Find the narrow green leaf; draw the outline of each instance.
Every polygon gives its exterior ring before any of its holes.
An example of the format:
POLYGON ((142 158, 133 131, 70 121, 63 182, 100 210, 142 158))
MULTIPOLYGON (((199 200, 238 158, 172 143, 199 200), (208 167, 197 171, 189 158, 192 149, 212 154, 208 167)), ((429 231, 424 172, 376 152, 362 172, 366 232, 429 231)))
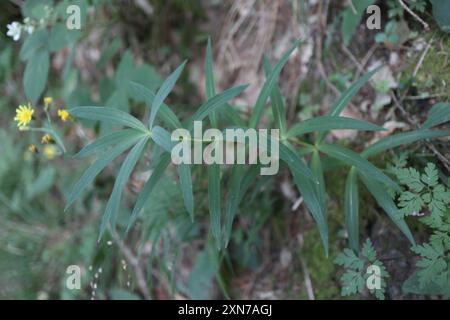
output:
POLYGON ((211 44, 211 40, 209 36, 208 38, 206 51, 205 66, 205 85, 206 95, 208 99, 212 98, 216 93, 215 92, 215 87, 213 71, 213 62, 211 44))
POLYGON ((140 131, 133 129, 126 129, 119 131, 110 133, 99 138, 93 142, 86 146, 75 155, 74 158, 79 158, 84 157, 103 151, 109 147, 117 144, 127 140, 134 137, 137 138, 142 137, 144 133, 140 131))
POLYGON ((398 209, 389 194, 383 186, 379 184, 371 178, 370 178, 360 171, 358 171, 358 174, 361 178, 364 184, 369 191, 374 197, 379 205, 380 205, 397 227, 401 230, 411 243, 414 247, 415 242, 412 234, 408 226, 404 220, 398 213, 398 209))
POLYGON ((294 125, 288 132, 288 137, 292 137, 302 135, 307 133, 323 131, 336 130, 349 130, 347 129, 366 131, 380 131, 385 130, 384 128, 370 123, 362 120, 336 116, 321 116, 301 122, 294 125))
MULTIPOLYGON (((356 94, 371 78, 374 74, 380 70, 384 66, 381 66, 369 72, 359 79, 354 83, 345 91, 341 95, 331 107, 329 112, 329 116, 333 116, 335 117, 339 116, 344 109, 350 102, 356 94)), ((318 142, 320 143, 327 134, 327 132, 324 132, 319 135, 318 142)))
POLYGON ((152 130, 151 136, 154 142, 166 151, 170 153, 175 143, 171 141, 171 135, 168 131, 161 127, 157 126, 154 126, 152 130))
POLYGON ((346 47, 348 45, 353 35, 357 28, 360 24, 362 18, 368 7, 376 1, 374 0, 360 0, 356 1, 352 1, 345 10, 342 11, 342 28, 341 30, 343 42, 346 47))
MULTIPOLYGON (((211 45, 211 41, 210 36, 208 39, 206 51, 205 66, 205 90, 207 99, 210 99, 215 96, 215 87, 213 71, 213 62, 211 45)), ((218 124, 217 116, 215 112, 210 113, 210 119, 212 127, 217 128, 218 124)))
MULTIPOLYGON (((150 90, 141 84, 136 82, 131 81, 129 84, 129 91, 133 93, 131 94, 141 100, 145 101, 146 104, 150 109, 156 95, 150 90)), ((160 108, 159 113, 158 111, 157 117, 160 117, 165 124, 172 129, 182 128, 182 125, 177 117, 173 112, 167 105, 163 103, 160 108)))
POLYGON ((316 192, 318 196, 321 208, 321 211, 324 215, 325 220, 327 220, 328 212, 327 214, 326 195, 325 184, 323 171, 319 151, 315 150, 312 154, 311 161, 311 170, 315 177, 319 182, 318 184, 314 184, 316 189, 316 192))
POLYGON ((221 93, 216 95, 212 98, 207 100, 197 111, 192 117, 190 121, 192 123, 195 121, 200 121, 211 114, 213 112, 222 107, 226 106, 226 103, 238 95, 247 88, 248 85, 239 85, 226 90, 221 93))
MULTIPOLYGON (((285 137, 287 129, 286 120, 286 115, 282 96, 281 91, 277 83, 275 83, 273 87, 272 91, 270 95, 272 110, 276 122, 280 131, 281 137, 285 137)), ((268 77, 272 71, 272 67, 266 55, 264 55, 263 61, 266 77, 268 77)))
POLYGON ((84 106, 82 107, 76 107, 69 110, 69 113, 74 117, 82 118, 91 120, 100 121, 106 122, 114 124, 118 124, 136 129, 141 131, 148 132, 148 131, 144 124, 134 117, 127 113, 116 108, 108 107, 100 107, 84 106))
POLYGON ((226 105, 223 110, 223 115, 235 126, 240 127, 244 127, 247 125, 246 124, 241 118, 241 117, 237 111, 231 106, 227 104, 226 105))
POLYGON ((178 165, 178 172, 180 180, 181 189, 184 201, 185 206, 193 222, 194 216, 194 202, 192 182, 191 171, 191 165, 182 163, 178 165))
POLYGON ((294 181, 298 189, 303 198, 303 200, 317 224, 325 252, 325 255, 328 256, 329 250, 329 243, 328 226, 325 213, 321 204, 320 199, 316 191, 316 185, 309 180, 300 175, 299 172, 291 169, 291 173, 294 179, 294 181))
POLYGON ((408 132, 394 135, 381 139, 364 150, 361 155, 366 158, 380 153, 393 148, 426 139, 433 139, 450 136, 450 131, 424 130, 418 130, 414 131, 408 132))
POLYGON ((165 170, 170 162, 170 154, 165 153, 159 157, 151 175, 145 184, 144 187, 138 197, 130 218, 126 232, 128 232, 131 227, 134 223, 138 217, 141 211, 146 204, 152 192, 156 186, 158 182, 163 175, 165 170))
POLYGON ((101 224, 100 229, 99 239, 101 239, 105 231, 108 224, 115 228, 115 224, 123 190, 125 188, 126 184, 130 177, 132 172, 138 161, 144 149, 149 138, 148 136, 140 139, 138 143, 132 148, 127 156, 124 161, 119 171, 110 197, 107 203, 104 215, 103 215, 101 224))
POLYGON ((350 165, 358 168, 359 170, 364 172, 373 179, 393 188, 397 190, 400 190, 399 186, 390 178, 368 161, 353 151, 337 145, 320 145, 319 148, 321 151, 327 154, 331 157, 338 159, 345 162, 350 165))
POLYGON ((175 84, 182 72, 187 62, 186 59, 163 83, 160 88, 157 92, 154 99, 152 103, 150 115, 149 120, 149 128, 152 129, 154 121, 159 110, 163 102, 172 90, 175 84))
POLYGON ((294 151, 290 147, 283 143, 279 143, 279 153, 280 159, 286 163, 292 171, 296 172, 300 175, 316 184, 319 183, 311 171, 300 156, 294 151))
POLYGON ((243 200, 250 186, 254 183, 257 178, 259 173, 260 167, 259 165, 253 165, 249 168, 245 174, 244 173, 245 165, 236 165, 232 167, 231 179, 231 183, 229 187, 228 196, 225 211, 224 226, 223 231, 224 247, 226 248, 229 243, 231 235, 233 222, 239 205, 243 200))
POLYGON ((241 190, 242 183, 244 179, 243 172, 245 167, 242 165, 234 165, 231 170, 232 170, 231 177, 231 183, 230 183, 225 211, 224 225, 223 234, 224 247, 227 248, 231 235, 232 227, 236 212, 240 201, 247 190, 241 190))
POLYGON ((345 91, 341 95, 332 106, 329 112, 329 116, 339 116, 346 106, 349 104, 351 100, 362 87, 371 79, 374 74, 380 70, 384 66, 381 66, 369 72, 359 79, 354 83, 345 91))
POLYGON ((450 104, 448 103, 436 103, 431 109, 429 113, 428 118, 422 126, 422 129, 429 129, 444 123, 450 121, 450 104))
POLYGON ((271 93, 273 88, 277 81, 282 69, 287 62, 290 56, 294 50, 298 47, 301 42, 300 40, 296 40, 294 44, 282 57, 278 63, 277 63, 265 82, 261 90, 253 109, 252 115, 250 119, 249 127, 255 128, 259 122, 262 115, 263 109, 266 102, 268 98, 271 93))
POLYGON ((357 179, 357 171, 355 167, 351 167, 348 175, 346 180, 345 191, 345 207, 346 223, 349 240, 349 245, 351 249, 355 252, 355 254, 359 253, 359 195, 357 179))
POLYGON ((212 234, 216 241, 218 247, 219 249, 221 245, 220 241, 221 233, 221 203, 220 199, 221 195, 220 190, 220 164, 213 164, 208 166, 208 194, 211 228, 212 234))
POLYGON ((120 143, 111 150, 99 156, 97 160, 86 170, 82 176, 75 185, 70 193, 64 210, 66 211, 69 207, 80 195, 84 188, 86 188, 105 167, 116 158, 126 150, 136 143, 141 137, 135 136, 134 137, 130 137, 120 143))

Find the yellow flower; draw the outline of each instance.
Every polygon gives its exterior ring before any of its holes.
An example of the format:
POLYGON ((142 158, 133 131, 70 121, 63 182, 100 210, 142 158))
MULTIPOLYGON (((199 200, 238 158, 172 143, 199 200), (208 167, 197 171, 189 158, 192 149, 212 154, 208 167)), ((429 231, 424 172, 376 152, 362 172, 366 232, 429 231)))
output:
POLYGON ((53 139, 51 135, 47 134, 45 134, 41 139, 41 143, 44 144, 48 144, 54 141, 53 140, 53 139))
POLYGON ((43 153, 46 158, 50 160, 54 158, 57 154, 57 152, 56 148, 52 145, 45 145, 43 149, 43 153))
POLYGON ((51 97, 44 97, 44 103, 46 107, 52 104, 53 102, 53 98, 51 97))
POLYGON ((27 105, 29 106, 21 105, 16 109, 16 117, 13 119, 18 122, 17 125, 19 127, 26 126, 31 122, 34 111, 30 104, 27 105))
POLYGON ((61 119, 61 120, 65 122, 69 120, 70 119, 70 115, 68 111, 64 109, 59 109, 58 111, 58 115, 61 119))
POLYGON ((37 153, 38 151, 37 147, 35 146, 37 145, 31 144, 30 144, 28 148, 28 150, 32 153, 37 153))

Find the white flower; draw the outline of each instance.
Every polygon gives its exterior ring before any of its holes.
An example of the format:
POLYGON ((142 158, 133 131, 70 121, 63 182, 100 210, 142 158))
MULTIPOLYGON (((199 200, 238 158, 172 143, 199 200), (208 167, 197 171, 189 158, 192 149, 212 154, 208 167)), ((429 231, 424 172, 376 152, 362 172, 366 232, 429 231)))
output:
POLYGON ((25 29, 28 34, 32 34, 34 31, 34 26, 32 25, 29 25, 25 26, 25 29))
POLYGON ((32 34, 34 32, 35 28, 34 24, 33 23, 29 17, 26 17, 23 21, 23 27, 25 31, 29 34, 32 34))
POLYGON ((18 41, 20 39, 21 31, 22 27, 20 23, 16 22, 12 22, 12 23, 7 25, 8 30, 7 35, 8 36, 12 37, 14 41, 18 41))

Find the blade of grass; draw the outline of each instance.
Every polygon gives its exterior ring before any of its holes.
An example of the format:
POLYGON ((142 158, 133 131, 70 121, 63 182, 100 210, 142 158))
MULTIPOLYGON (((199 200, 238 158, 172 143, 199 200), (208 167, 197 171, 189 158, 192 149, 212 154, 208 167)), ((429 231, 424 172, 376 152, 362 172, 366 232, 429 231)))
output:
POLYGON ((159 157, 151 175, 145 184, 144 187, 138 197, 132 212, 127 228, 126 233, 128 232, 137 219, 141 211, 144 207, 149 199, 152 192, 156 186, 158 182, 163 175, 165 170, 170 162, 170 154, 165 153, 159 157))
POLYGON ((417 130, 415 131, 407 132, 394 135, 381 139, 364 150, 361 154, 364 158, 367 158, 396 147, 419 141, 427 139, 433 139, 450 136, 450 131, 424 130, 417 130))
POLYGON ((86 157, 93 154, 103 151, 109 147, 115 145, 124 141, 130 138, 137 137, 135 138, 141 137, 146 133, 133 129, 126 129, 120 131, 114 132, 103 136, 86 146, 75 155, 74 154, 74 158, 86 157))
POLYGON ((135 137, 130 137, 117 145, 107 152, 99 156, 95 162, 86 170, 82 176, 74 186, 68 197, 64 211, 66 211, 70 206, 81 194, 81 193, 95 178, 107 165, 124 152, 136 143, 141 138, 137 136, 133 136, 135 137))
MULTIPOLYGON (((276 122, 280 131, 280 136, 285 138, 287 129, 286 120, 286 116, 284 104, 282 96, 281 91, 277 83, 275 83, 273 87, 272 91, 270 95, 272 110, 276 122)), ((264 55, 263 62, 266 77, 268 77, 272 71, 272 67, 266 55, 264 55)))
POLYGON ((226 103, 238 95, 247 88, 248 85, 239 85, 226 90, 221 93, 216 95, 212 98, 207 100, 197 111, 190 120, 191 126, 194 121, 200 121, 211 114, 213 112, 222 107, 226 106, 226 103))
POLYGON ((244 166, 242 165, 234 165, 231 170, 232 170, 231 177, 231 183, 230 183, 225 211, 224 225, 223 234, 224 247, 227 248, 231 235, 232 227, 235 216, 239 203, 243 196, 242 193, 246 194, 244 193, 248 190, 242 190, 241 188, 244 177, 243 178, 244 166))
POLYGON ((357 170, 355 167, 351 167, 346 180, 345 191, 345 208, 346 223, 349 240, 349 245, 351 249, 355 252, 355 254, 359 253, 359 196, 357 178, 357 170))
MULTIPOLYGON (((215 87, 213 69, 213 62, 211 44, 211 40, 209 36, 206 50, 205 67, 204 65, 205 71, 205 90, 207 99, 210 99, 215 96, 215 87)), ((218 124, 217 116, 215 112, 210 113, 210 119, 212 127, 217 128, 218 124)))
POLYGON ((157 92, 153 100, 150 113, 149 120, 149 129, 151 130, 153 126, 154 121, 159 110, 163 102, 172 90, 176 82, 180 76, 187 62, 186 59, 176 70, 172 72, 169 76, 163 83, 157 92))
POLYGON ((76 107, 69 110, 70 115, 74 117, 106 122, 114 124, 118 124, 133 128, 141 131, 148 132, 148 131, 144 124, 134 117, 125 112, 115 108, 109 107, 95 107, 88 106, 84 107, 76 107))
POLYGON ((327 214, 326 195, 325 184, 323 171, 319 151, 315 150, 312 154, 311 161, 311 170, 317 180, 318 180, 319 184, 314 184, 316 189, 316 192, 318 196, 320 202, 321 208, 321 210, 324 215, 325 220, 327 220, 328 212, 327 214))
POLYGON ((400 190, 399 186, 390 178, 368 161, 367 160, 351 150, 345 148, 337 145, 320 145, 319 149, 331 157, 338 159, 345 162, 350 165, 358 168, 359 170, 364 172, 373 179, 393 188, 397 190, 400 190))
POLYGON ((316 184, 319 183, 311 171, 300 156, 293 150, 293 148, 283 143, 279 143, 279 153, 280 159, 286 163, 291 170, 296 172, 300 175, 316 184))
MULTIPOLYGON (((221 246, 221 215, 220 192, 220 164, 213 164, 208 167, 208 192, 209 208, 211 223, 211 230, 217 246, 219 250, 221 246)), ((206 50, 205 69, 205 86, 206 96, 209 100, 215 96, 215 85, 214 81, 212 57, 211 40, 209 37, 206 50)), ((215 110, 209 115, 212 128, 218 128, 218 120, 215 110)))
POLYGON ((316 187, 314 183, 300 175, 297 171, 291 169, 291 173, 294 179, 294 181, 299 191, 303 198, 305 204, 317 224, 326 255, 328 258, 329 250, 329 243, 328 226, 325 212, 323 210, 320 199, 316 191, 316 187))
POLYGON ((169 153, 173 150, 172 149, 175 144, 176 143, 171 141, 171 135, 168 131, 161 127, 157 126, 154 127, 153 127, 151 136, 153 141, 167 152, 169 153))
POLYGON ((414 247, 415 243, 412 233, 409 228, 404 219, 400 217, 398 213, 398 209, 393 201, 391 197, 384 187, 358 170, 358 174, 366 187, 376 200, 380 207, 385 211, 396 226, 400 229, 414 247))
POLYGON ((223 115, 235 126, 240 127, 244 127, 247 125, 246 124, 241 118, 241 117, 237 111, 231 106, 227 104, 226 104, 224 108, 222 109, 223 115))
POLYGON ((297 40, 291 48, 286 52, 275 66, 265 82, 260 92, 256 102, 250 119, 249 126, 251 128, 255 128, 259 122, 262 115, 263 109, 266 102, 268 98, 271 93, 273 88, 277 81, 282 69, 287 62, 290 56, 295 49, 300 45, 301 41, 297 40))
MULTIPOLYGON (((381 66, 369 72, 352 84, 348 89, 344 91, 331 107, 329 112, 329 116, 335 116, 333 117, 339 116, 344 109, 363 86, 371 79, 374 74, 380 70, 384 66, 381 66)), ((317 143, 320 144, 323 139, 327 134, 327 132, 322 132, 318 138, 317 143)))
POLYGON ((221 235, 221 203, 220 199, 221 195, 220 190, 220 164, 213 164, 208 166, 208 194, 210 217, 212 234, 216 242, 218 249, 220 249, 221 245, 220 239, 221 235))
POLYGON ((368 72, 349 87, 336 101, 332 106, 329 115, 332 116, 339 116, 344 109, 349 104, 351 100, 358 92, 372 77, 376 73, 384 66, 380 66, 371 71, 368 72))
MULTIPOLYGON (((159 111, 156 117, 161 119, 169 128, 174 129, 181 128, 182 126, 178 118, 173 112, 166 104, 162 103, 159 111)), ((142 101, 143 99, 148 107, 150 109, 155 97, 155 94, 144 86, 138 83, 134 82, 130 82, 129 87, 133 94, 141 98, 142 101)))
POLYGON ((448 103, 436 103, 431 109, 429 113, 428 118, 422 126, 422 129, 429 129, 444 123, 450 121, 450 104, 448 103))
POLYGON ((194 202, 192 182, 191 171, 191 165, 182 163, 178 165, 178 172, 180 180, 180 184, 185 206, 190 216, 192 221, 194 220, 194 202))
POLYGON ((110 197, 107 203, 104 215, 103 215, 100 228, 99 240, 101 239, 109 223, 114 230, 115 227, 117 215, 119 208, 122 194, 126 184, 130 177, 132 172, 138 161, 144 149, 149 138, 148 136, 147 136, 140 139, 138 143, 132 148, 127 156, 124 161, 119 171, 110 197))

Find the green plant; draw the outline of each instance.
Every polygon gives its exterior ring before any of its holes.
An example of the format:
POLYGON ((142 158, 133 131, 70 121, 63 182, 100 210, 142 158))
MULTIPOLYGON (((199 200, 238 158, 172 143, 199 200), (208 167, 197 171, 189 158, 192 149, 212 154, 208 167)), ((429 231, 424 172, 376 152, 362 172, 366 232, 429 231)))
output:
MULTIPOLYGON (((296 42, 283 56, 273 69, 266 60, 265 65, 267 79, 260 92, 247 126, 254 129, 260 124, 266 102, 269 96, 274 117, 274 126, 280 129, 280 159, 290 171, 306 205, 318 226, 326 254, 328 254, 328 236, 326 194, 322 164, 322 154, 350 166, 345 193, 346 217, 350 246, 355 252, 359 251, 358 179, 363 183, 392 220, 414 245, 414 239, 403 218, 398 216, 396 206, 385 187, 400 191, 400 186, 366 159, 398 146, 426 139, 432 139, 450 136, 448 131, 429 130, 438 123, 431 117, 422 129, 390 136, 380 140, 367 148, 360 154, 336 144, 326 144, 324 139, 330 130, 348 129, 373 131, 384 129, 364 121, 342 117, 339 115, 353 97, 377 70, 369 72, 347 89, 332 106, 328 115, 301 122, 287 129, 283 100, 276 83, 282 68, 300 42, 296 42), (307 138, 313 133, 317 134, 314 142, 307 138), (298 137, 307 135, 304 141, 298 137), (300 150, 295 149, 295 145, 301 146, 300 150), (309 159, 309 166, 305 160, 309 159)), ((206 78, 205 86, 210 97, 187 122, 181 123, 174 113, 163 102, 174 86, 185 64, 177 68, 163 83, 156 94, 141 85, 132 83, 136 95, 143 98, 151 110, 146 124, 119 109, 104 107, 78 107, 68 110, 73 117, 90 119, 128 127, 124 130, 108 134, 82 149, 78 156, 85 156, 100 152, 97 160, 89 167, 73 189, 68 198, 66 209, 80 196, 82 191, 94 180, 97 174, 122 153, 132 147, 120 169, 103 217, 100 232, 100 238, 109 224, 114 229, 121 196, 125 185, 147 142, 153 142, 155 153, 160 154, 155 161, 155 169, 138 198, 129 221, 129 228, 138 217, 140 212, 147 205, 147 199, 156 186, 161 175, 170 162, 169 155, 173 146, 169 132, 155 123, 160 120, 168 129, 189 128, 194 120, 204 120, 210 116, 210 124, 221 124, 214 117, 230 119, 233 126, 244 127, 244 122, 227 102, 243 91, 246 86, 238 86, 214 95, 214 82, 210 44, 208 44, 205 68, 206 78)), ((208 167, 208 194, 212 234, 219 248, 227 245, 235 215, 242 198, 258 173, 257 166, 234 165, 229 171, 231 186, 225 206, 225 215, 222 211, 220 186, 223 179, 220 166, 208 167)), ((179 179, 186 209, 193 220, 195 211, 191 172, 191 165, 183 164, 178 166, 179 179)), ((206 145, 211 141, 203 141, 206 145)))
POLYGON ((375 3, 375 0, 360 0, 358 1, 349 1, 349 5, 346 8, 342 13, 342 27, 341 32, 343 39, 345 45, 348 45, 353 35, 361 21, 362 18, 368 6, 369 6, 375 3))
POLYGON ((401 185, 405 186, 405 190, 401 192, 398 199, 400 208, 399 213, 404 216, 411 215, 419 215, 425 205, 431 213, 427 221, 432 225, 438 227, 442 222, 442 218, 446 210, 447 205, 450 204, 450 194, 443 185, 438 183, 438 174, 435 164, 429 163, 424 170, 424 173, 420 174, 415 168, 408 168, 396 167, 392 169, 398 180, 401 185))
POLYGON ((428 163, 422 173, 411 167, 407 167, 406 155, 401 155, 389 169, 397 178, 399 182, 403 187, 403 191, 398 194, 394 193, 400 208, 399 214, 403 216, 408 215, 419 216, 421 222, 428 226, 432 231, 429 241, 421 245, 413 246, 412 251, 421 257, 416 264, 418 270, 405 282, 404 291, 413 293, 436 294, 450 296, 450 263, 449 259, 450 245, 450 190, 443 184, 439 182, 439 173, 434 163, 428 163))
MULTIPOLYGON (((250 115, 233 106, 232 98, 244 88, 238 87, 216 94, 211 46, 208 41, 204 70, 206 101, 193 117, 189 117, 190 103, 199 97, 189 82, 196 78, 197 68, 182 64, 164 83, 156 70, 165 70, 177 59, 173 54, 196 59, 197 47, 207 37, 196 29, 196 16, 202 16, 202 31, 209 11, 197 2, 148 1, 155 10, 150 20, 138 5, 108 0, 57 1, 27 0, 1 3, 2 22, 21 21, 10 25, 8 36, 0 35, 0 78, 4 84, 0 101, 0 108, 6 115, 1 123, 13 130, 1 130, 0 201, 0 296, 10 298, 90 298, 94 273, 103 270, 100 282, 95 281, 96 298, 199 298, 217 297, 219 288, 224 298, 240 296, 233 284, 242 279, 242 271, 257 270, 280 249, 291 256, 279 282, 276 272, 265 272, 264 279, 283 286, 283 297, 312 297, 299 285, 311 278, 315 299, 336 298, 339 291, 338 283, 330 283, 338 267, 333 263, 343 240, 349 240, 348 248, 339 257, 346 268, 343 289, 346 294, 366 293, 367 267, 378 261, 369 239, 360 250, 359 241, 374 226, 371 211, 380 211, 368 197, 372 195, 396 225, 414 242, 405 221, 419 220, 427 226, 413 224, 416 241, 421 244, 412 247, 418 260, 417 270, 404 284, 404 292, 448 296, 448 189, 441 171, 436 186, 422 181, 422 171, 428 182, 435 180, 435 168, 418 169, 423 156, 415 151, 412 158, 417 169, 407 167, 406 157, 401 156, 387 170, 379 170, 371 164, 381 165, 387 150, 417 141, 448 137, 449 132, 432 129, 450 120, 448 103, 436 103, 420 130, 390 136, 371 146, 363 146, 361 140, 331 142, 339 135, 326 136, 330 130, 346 129, 374 131, 383 129, 367 122, 341 117, 340 113, 376 70, 351 85, 355 72, 335 51, 342 44, 334 41, 334 32, 343 17, 342 34, 345 44, 349 42, 365 11, 364 3, 381 4, 375 1, 347 1, 346 13, 339 12, 342 4, 331 2, 321 7, 334 22, 327 28, 322 61, 329 80, 343 95, 331 106, 329 115, 314 118, 323 108, 325 82, 304 81, 296 93, 300 96, 296 108, 287 108, 276 80, 294 47, 273 67, 265 56, 263 65, 267 80, 250 115), (281 132, 281 174, 275 177, 259 176, 260 165, 171 165, 171 130, 190 127, 194 118, 202 119, 204 127, 225 128, 279 128, 281 132), (88 6, 86 21, 83 13, 82 32, 64 30, 65 7, 70 2, 88 6), (71 291, 65 287, 65 266, 78 264, 83 269, 82 290, 71 291), (21 51, 36 52, 22 62, 29 68, 25 91, 19 79, 24 75, 15 38, 25 38, 21 51), (28 108, 24 105, 16 120, 31 132, 20 132, 12 123, 14 107, 33 98, 37 100, 28 108), (46 101, 39 103, 43 93, 57 97, 48 109, 46 101), (291 199, 303 209, 287 217, 291 199), (56 116, 74 119, 59 129, 56 116), (403 184, 393 170, 407 170, 403 175, 409 183, 403 184), (57 108, 96 105, 105 107, 79 107, 57 113, 57 108), (69 195, 66 209, 71 213, 63 213, 62 195, 69 195), (48 56, 52 64, 40 63, 32 60, 48 56), (414 170, 419 173, 422 190, 418 191, 414 170), (71 159, 81 143, 88 144, 95 140, 71 159), (344 194, 345 207, 343 212, 337 198, 344 194), (191 28, 185 28, 183 17, 187 15, 191 28), (291 188, 289 179, 297 186, 300 196, 291 188), (434 232, 426 242, 425 228, 434 232), (150 33, 139 29, 148 22, 150 33), (319 227, 310 231, 313 218, 319 227), (331 259, 323 260, 323 247, 331 259), (135 268, 142 268, 143 282, 135 268), (71 192, 69 187, 82 176, 71 192), (142 283, 148 286, 148 291, 138 286, 142 283), (285 286, 286 274, 292 280, 285 286), (125 231, 123 238, 115 231, 125 231), (20 9, 25 19, 19 20, 20 9), (151 61, 154 66, 138 61, 151 61)), ((397 88, 405 95, 405 108, 412 113, 414 102, 408 93, 424 98, 446 97, 429 83, 444 87, 447 82, 435 75, 445 75, 445 39, 430 40, 425 35, 430 47, 417 74, 418 57, 407 46, 395 47, 402 51, 402 67, 392 69, 393 80, 401 68, 405 78, 397 88)), ((392 42, 388 33, 401 35, 405 20, 398 14, 386 22, 399 25, 385 29, 383 42, 392 42)), ((433 1, 433 13, 440 16, 445 27, 447 1, 433 1)), ((364 65, 387 56, 386 46, 376 46, 374 54, 364 65)), ((291 7, 301 14, 319 7, 301 0, 301 11, 294 0, 291 7)), ((370 37, 357 37, 358 42, 365 41, 351 50, 357 60, 370 37)), ((392 87, 384 80, 373 85, 378 93, 388 94, 392 87)), ((412 10, 422 13, 419 4, 426 1, 404 0, 412 10)), ((424 117, 429 100, 420 100, 419 120, 424 117)), ((382 290, 369 292, 381 299, 388 282, 384 276, 382 290)), ((391 250, 391 246, 380 245, 384 238, 375 240, 376 249, 391 250)), ((438 149, 445 152, 446 140, 441 139, 438 149)), ((308 76, 317 79, 315 71, 309 68, 308 76)), ((410 254, 404 257, 408 265, 414 257, 410 254)), ((413 23, 413 17, 405 12, 404 18, 413 23)), ((296 101, 290 92, 286 101, 296 101)), ((305 27, 315 24, 305 20, 305 27)), ((362 24, 358 31, 367 32, 362 24)))
POLYGON ((17 42, 22 35, 26 36, 20 51, 20 59, 26 63, 23 81, 26 96, 34 105, 44 91, 46 86, 50 70, 50 54, 61 50, 66 47, 70 47, 71 53, 64 69, 69 70, 74 58, 74 45, 79 40, 82 35, 80 30, 71 30, 67 28, 65 23, 67 16, 66 10, 69 5, 75 4, 79 6, 82 23, 85 23, 87 4, 86 0, 68 1, 62 1, 55 5, 52 0, 38 1, 26 1, 22 7, 22 14, 25 18, 23 24, 17 22, 13 22, 8 26, 9 30, 8 34, 17 42))
POLYGON ((395 20, 392 20, 387 23, 385 27, 384 32, 378 33, 377 34, 375 38, 375 41, 379 43, 384 43, 397 44, 399 39, 399 37, 397 33, 396 32, 397 24, 395 20))
POLYGON ((342 287, 341 295, 346 296, 363 293, 367 288, 367 283, 370 279, 369 276, 379 277, 379 288, 369 289, 369 292, 377 298, 384 300, 385 296, 386 280, 389 276, 382 262, 377 258, 377 254, 369 238, 367 239, 363 246, 361 254, 358 257, 353 250, 346 248, 343 252, 339 254, 335 260, 336 264, 343 266, 346 270, 340 279, 342 287), (372 274, 370 268, 376 265, 379 269, 379 274, 372 274))

